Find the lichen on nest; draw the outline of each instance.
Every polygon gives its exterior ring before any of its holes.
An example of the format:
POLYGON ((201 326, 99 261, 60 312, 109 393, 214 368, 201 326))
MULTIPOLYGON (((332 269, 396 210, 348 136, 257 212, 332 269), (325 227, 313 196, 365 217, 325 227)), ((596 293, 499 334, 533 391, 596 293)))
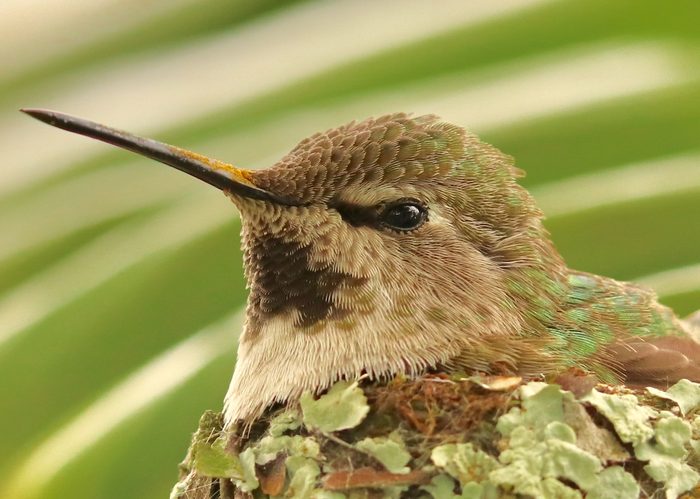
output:
POLYGON ((593 390, 588 378, 572 375, 559 378, 556 384, 523 381, 512 377, 458 378, 432 374, 413 379, 399 377, 387 383, 339 381, 322 396, 304 395, 297 406, 275 408, 251 427, 222 431, 222 415, 210 411, 204 414, 181 469, 180 480, 173 489, 171 498, 244 498, 275 497, 327 499, 424 497, 437 499, 518 497, 571 498, 615 498, 660 497, 700 497, 700 384, 683 380, 666 391, 597 385, 593 390))

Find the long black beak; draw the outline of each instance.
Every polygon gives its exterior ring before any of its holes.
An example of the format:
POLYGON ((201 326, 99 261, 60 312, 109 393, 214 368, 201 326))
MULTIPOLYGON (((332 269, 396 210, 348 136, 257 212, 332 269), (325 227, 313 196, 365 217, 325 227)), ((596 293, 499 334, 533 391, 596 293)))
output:
POLYGON ((140 154, 178 169, 224 191, 245 197, 284 204, 292 203, 258 187, 252 182, 252 172, 196 153, 147 138, 141 137, 87 120, 51 110, 25 108, 21 111, 41 121, 53 126, 99 140, 140 154))

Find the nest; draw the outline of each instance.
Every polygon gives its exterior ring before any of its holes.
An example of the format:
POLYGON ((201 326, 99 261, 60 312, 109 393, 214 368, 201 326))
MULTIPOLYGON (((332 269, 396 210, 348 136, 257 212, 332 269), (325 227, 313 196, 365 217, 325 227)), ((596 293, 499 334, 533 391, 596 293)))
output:
POLYGON ((191 499, 280 497, 329 499, 426 497, 437 499, 519 497, 609 497, 626 498, 649 497, 700 497, 700 389, 700 385, 684 380, 665 392, 653 389, 639 390, 596 384, 589 378, 571 372, 552 383, 526 382, 516 377, 483 377, 461 378, 430 374, 415 379, 397 378, 387 383, 341 381, 321 396, 304 395, 297 406, 273 408, 251 426, 223 430, 222 414, 208 411, 203 416, 170 497, 191 499))

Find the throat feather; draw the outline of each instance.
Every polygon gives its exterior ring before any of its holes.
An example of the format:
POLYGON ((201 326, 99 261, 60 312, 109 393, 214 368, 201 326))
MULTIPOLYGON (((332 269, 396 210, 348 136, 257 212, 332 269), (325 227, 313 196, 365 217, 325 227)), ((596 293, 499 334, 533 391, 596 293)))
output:
POLYGON ((311 252, 309 246, 272 236, 257 236, 251 242, 251 246, 246 252, 246 262, 251 288, 248 308, 249 330, 254 331, 259 329, 260 322, 281 314, 291 312, 296 315, 296 327, 311 328, 320 321, 332 319, 341 319, 350 312, 350 308, 334 300, 334 293, 341 287, 353 287, 362 286, 366 280, 337 270, 327 264, 318 268, 310 262, 311 252))

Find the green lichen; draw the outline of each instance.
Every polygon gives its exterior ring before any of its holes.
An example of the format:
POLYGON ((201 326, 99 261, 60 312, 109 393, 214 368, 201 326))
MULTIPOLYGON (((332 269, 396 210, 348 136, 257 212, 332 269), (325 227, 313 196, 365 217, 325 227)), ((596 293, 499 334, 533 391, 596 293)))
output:
POLYGON ((462 492, 458 494, 454 492, 456 483, 451 477, 445 474, 440 474, 433 477, 429 485, 422 486, 421 489, 429 493, 435 499, 497 499, 500 495, 496 487, 489 483, 482 483, 470 482, 460 487, 462 492))
POLYGON ((323 432, 332 432, 356 427, 366 416, 369 411, 367 400, 362 389, 358 387, 358 382, 352 383, 341 381, 333 385, 327 393, 316 399, 308 392, 304 393, 300 399, 300 403, 303 414, 303 421, 307 427, 315 428, 323 432))
POLYGON ((286 410, 273 418, 270 422, 268 431, 271 437, 277 437, 283 435, 285 432, 297 430, 302 424, 302 422, 298 411, 286 410))
POLYGON ((522 386, 519 390, 520 397, 522 401, 522 408, 515 408, 499 419, 497 429, 505 436, 509 436, 512 430, 523 425, 534 428, 541 429, 552 422, 563 422, 564 418, 563 402, 565 397, 571 397, 570 393, 564 392, 556 385, 549 385, 537 382, 532 382, 522 386))
POLYGON ((435 499, 457 499, 461 496, 454 493, 455 485, 455 481, 449 476, 445 474, 440 474, 433 477, 429 485, 422 486, 421 489, 429 493, 435 499))
MULTIPOLYGON (((506 448, 499 457, 499 461, 503 466, 489 474, 490 479, 496 484, 520 494, 532 495, 536 497, 549 497, 547 490, 552 488, 551 479, 564 478, 576 484, 581 490, 589 490, 597 484, 597 473, 602 470, 602 465, 596 457, 575 446, 575 434, 571 428, 561 422, 551 422, 542 432, 526 426, 518 427, 511 432, 506 448)), ((556 494, 562 493, 563 488, 556 486, 556 494)))
POLYGON ((231 477, 233 481, 240 490, 247 492, 254 490, 260 485, 256 475, 255 462, 255 454, 254 449, 249 448, 241 452, 239 456, 242 467, 242 475, 240 478, 233 476, 231 477))
POLYGON ((689 460, 697 461, 697 465, 700 469, 700 414, 693 419, 691 423, 692 437, 690 441, 690 447, 691 451, 690 453, 689 460))
POLYGON ((576 445, 585 451, 596 456, 603 462, 623 462, 630 458, 630 455, 620 442, 618 438, 607 428, 598 426, 582 404, 572 399, 565 399, 563 404, 564 406, 564 422, 572 428, 576 435, 576 445))
POLYGON ((617 499, 638 499, 640 492, 640 488, 634 477, 620 466, 612 466, 604 470, 598 474, 598 480, 596 484, 588 490, 586 499, 608 499, 613 490, 617 499))
POLYGON ((679 407, 682 414, 685 415, 692 413, 700 408, 700 384, 683 379, 665 391, 660 390, 652 387, 646 388, 650 393, 661 398, 670 400, 676 403, 679 407))
POLYGON ((653 436, 654 432, 649 420, 657 415, 657 411, 650 407, 640 405, 637 398, 632 394, 612 395, 593 390, 582 399, 593 406, 612 423, 618 436, 623 442, 637 445, 647 441, 653 436))
POLYGON ((474 482, 479 483, 488 479, 490 472, 497 468, 498 464, 496 460, 484 452, 476 448, 470 443, 463 443, 461 444, 447 444, 436 447, 432 450, 431 457, 432 462, 439 468, 445 471, 450 475, 458 480, 460 484, 463 488, 467 485, 474 482))
POLYGON ((371 455, 380 462, 389 471, 393 473, 404 474, 409 472, 410 468, 406 466, 411 459, 411 454, 406 450, 405 445, 398 434, 394 433, 388 437, 366 438, 355 444, 356 448, 371 455))
POLYGON ((489 477, 493 483, 516 493, 538 497, 580 497, 580 492, 556 480, 563 478, 574 483, 582 490, 589 490, 596 486, 602 466, 600 459, 576 446, 576 432, 564 422, 564 401, 574 398, 570 393, 562 391, 558 386, 531 383, 520 388, 522 408, 514 408, 498 420, 497 428, 506 439, 504 443, 506 449, 499 455, 500 468, 490 473, 489 477))
MULTIPOLYGON (((393 487, 387 487, 383 488, 382 493, 382 499, 398 499, 402 498, 404 493, 408 490, 408 486, 395 486, 393 487)), ((358 492, 351 492, 349 495, 349 499, 367 499, 369 495, 365 492, 356 491, 358 492)))
POLYGON ((342 493, 330 491, 315 489, 312 495, 313 499, 346 499, 346 495, 342 493))
POLYGON ((243 478, 243 467, 238 456, 232 454, 226 450, 226 438, 219 437, 211 444, 205 441, 199 441, 195 443, 193 451, 194 457, 194 466, 198 473, 205 476, 213 477, 222 476, 243 478))
POLYGON ((675 498, 681 493, 694 487, 700 480, 700 474, 685 462, 689 453, 689 445, 692 434, 691 425, 670 413, 663 411, 655 426, 654 437, 648 441, 635 446, 635 454, 638 459, 649 462, 644 468, 647 474, 656 481, 662 483, 665 489, 667 498, 675 498))
POLYGON ((315 439, 308 437, 304 437, 297 435, 292 436, 281 436, 277 437, 269 436, 263 437, 260 441, 250 448, 254 451, 256 464, 262 465, 274 460, 279 453, 284 452, 288 455, 293 456, 299 456, 315 458, 319 455, 320 450, 319 445, 315 439))
POLYGON ((294 499, 309 499, 313 497, 313 493, 316 487, 318 477, 320 473, 320 469, 317 463, 312 459, 301 456, 291 456, 286 461, 287 472, 291 478, 285 496, 294 499))
MULTIPOLYGON (((630 394, 620 395, 609 395, 594 391, 584 399, 590 403, 613 424, 621 440, 633 444, 635 456, 638 460, 648 462, 643 468, 649 477, 662 484, 667 498, 674 498, 697 485, 700 480, 700 474, 687 463, 690 450, 693 446, 691 425, 687 422, 667 411, 660 411, 651 407, 641 405, 636 397, 630 394)), ((687 383, 678 383, 675 391, 668 397, 666 393, 662 398, 673 400, 680 404, 688 402, 687 394, 693 392, 687 383)), ((686 405, 687 410, 693 405, 686 405)))

